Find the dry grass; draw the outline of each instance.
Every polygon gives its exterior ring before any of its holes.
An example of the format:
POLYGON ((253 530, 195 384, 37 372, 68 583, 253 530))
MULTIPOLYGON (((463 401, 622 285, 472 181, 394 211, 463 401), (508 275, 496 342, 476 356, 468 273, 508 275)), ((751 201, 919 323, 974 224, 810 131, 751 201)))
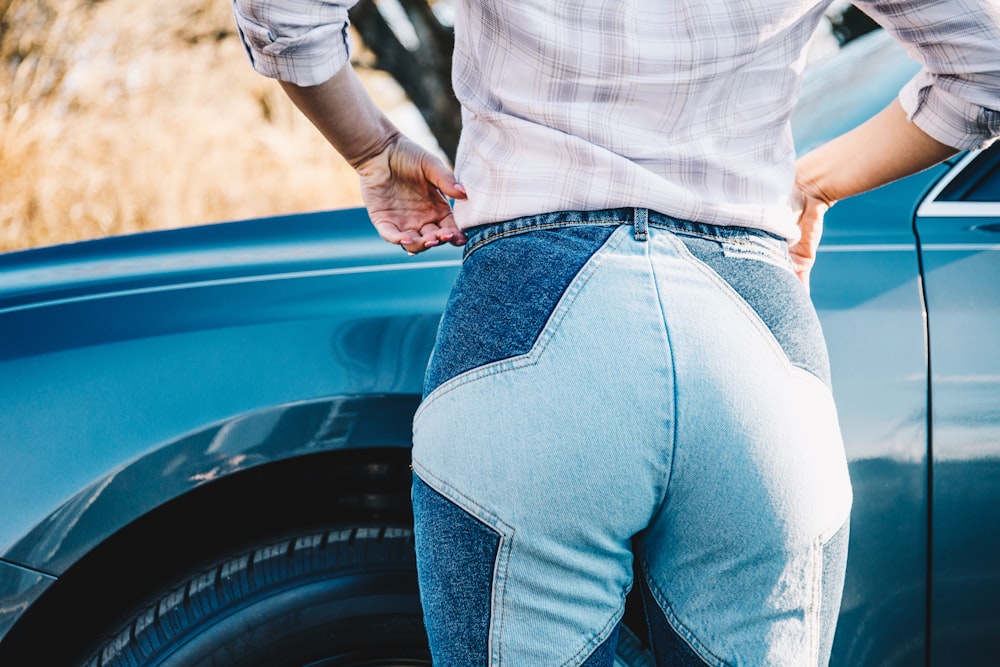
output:
MULTIPOLYGON (((0 251, 157 228, 168 228, 208 222, 356 205, 361 202, 354 173, 287 101, 276 83, 253 73, 234 31, 230 0, 174 0, 158 3, 123 0, 0 0, 0 207, 0 251)), ((406 102, 384 75, 369 73, 366 81, 384 106, 402 106, 406 102)))

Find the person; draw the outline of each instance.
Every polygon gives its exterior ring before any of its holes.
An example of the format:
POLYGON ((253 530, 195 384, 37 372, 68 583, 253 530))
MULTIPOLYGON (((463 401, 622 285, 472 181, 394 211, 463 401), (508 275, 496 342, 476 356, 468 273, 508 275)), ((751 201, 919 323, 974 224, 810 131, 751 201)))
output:
POLYGON ((825 211, 836 202, 928 167, 961 150, 983 148, 1000 133, 1000 9, 994 0, 863 0, 856 3, 909 48, 924 67, 891 104, 867 122, 796 160, 789 124, 810 39, 830 3, 795 0, 709 2, 646 0, 456 0, 453 82, 464 122, 454 172, 403 135, 370 100, 349 64, 347 0, 234 0, 238 25, 255 70, 278 79, 290 98, 358 172, 369 217, 382 238, 414 254, 444 244, 465 245, 463 266, 443 315, 413 430, 413 503, 420 594, 435 666, 611 666, 627 592, 640 587, 655 657, 659 665, 822 665, 829 660, 842 589, 852 497, 822 333, 807 292, 825 211))

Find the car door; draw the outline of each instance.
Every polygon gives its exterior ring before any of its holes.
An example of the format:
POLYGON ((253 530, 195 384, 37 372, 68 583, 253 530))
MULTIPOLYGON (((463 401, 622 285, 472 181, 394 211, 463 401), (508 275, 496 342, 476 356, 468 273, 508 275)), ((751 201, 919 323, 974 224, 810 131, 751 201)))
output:
POLYGON ((929 332, 931 417, 931 549, 930 646, 932 667, 997 665, 995 642, 1000 633, 1000 143, 987 150, 969 154, 961 159, 918 208, 916 222, 923 273, 929 332))

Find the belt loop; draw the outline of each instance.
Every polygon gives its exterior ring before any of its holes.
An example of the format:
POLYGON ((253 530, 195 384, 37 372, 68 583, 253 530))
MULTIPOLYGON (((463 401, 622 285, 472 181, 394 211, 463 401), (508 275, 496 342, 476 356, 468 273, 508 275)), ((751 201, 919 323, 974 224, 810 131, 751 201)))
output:
POLYGON ((634 240, 644 242, 648 239, 648 208, 634 208, 634 240))

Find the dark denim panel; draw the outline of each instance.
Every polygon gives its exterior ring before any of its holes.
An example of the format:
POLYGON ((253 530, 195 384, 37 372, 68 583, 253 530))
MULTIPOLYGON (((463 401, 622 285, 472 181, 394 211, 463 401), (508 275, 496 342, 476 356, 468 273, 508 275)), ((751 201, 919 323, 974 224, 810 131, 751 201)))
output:
POLYGON ((619 631, 622 624, 618 623, 605 641, 582 663, 581 667, 613 667, 615 662, 616 653, 619 631))
POLYGON ((501 535, 464 511, 414 475, 412 491, 419 586, 427 633, 435 667, 485 667, 489 664, 488 645, 494 567, 501 535))
MULTIPOLYGON (((553 228, 505 232, 477 242, 477 234, 470 234, 470 244, 477 244, 477 248, 468 254, 450 296, 439 330, 434 352, 426 374, 424 392, 425 396, 444 382, 464 372, 492 362, 528 353, 564 292, 587 261, 613 234, 619 223, 581 226, 553 225, 553 228)), ((510 223, 502 223, 491 228, 498 229, 510 223)))
POLYGON ((665 222, 673 223, 674 219, 642 209, 630 208, 617 208, 591 211, 561 211, 523 217, 476 227, 465 230, 467 238, 464 255, 467 257, 484 245, 496 240, 528 231, 538 231, 553 230, 576 226, 592 226, 617 227, 623 224, 633 224, 637 213, 652 221, 654 215, 665 222))
POLYGON ((763 258, 753 258, 725 252, 723 245, 727 241, 679 231, 678 236, 692 254, 711 268, 736 291, 763 321, 784 351, 791 363, 812 373, 829 387, 831 383, 828 353, 819 320, 808 294, 794 273, 763 258))
POLYGON ((655 599, 644 576, 639 576, 639 580, 647 623, 654 654, 657 665, 664 665, 672 667, 706 667, 707 663, 700 658, 689 645, 674 629, 670 624, 655 599))

